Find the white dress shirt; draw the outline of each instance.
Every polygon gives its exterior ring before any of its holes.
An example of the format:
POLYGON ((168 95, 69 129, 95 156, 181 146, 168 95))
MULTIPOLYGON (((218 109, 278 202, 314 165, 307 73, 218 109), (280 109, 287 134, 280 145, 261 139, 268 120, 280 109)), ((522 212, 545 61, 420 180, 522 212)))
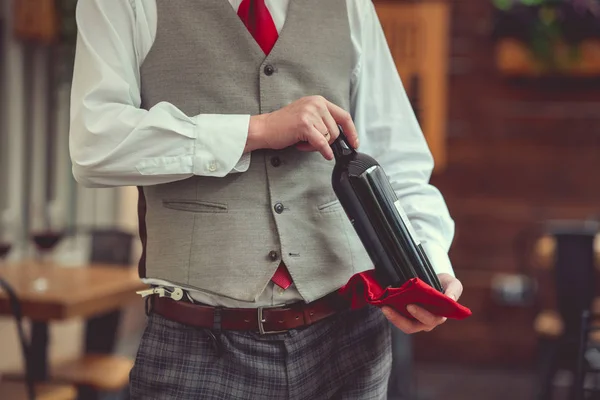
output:
MULTIPOLYGON (((188 116, 171 104, 162 102, 147 110, 140 109, 140 67, 153 45, 157 27, 157 13, 156 0, 81 0, 77 8, 77 20, 79 32, 71 99, 70 149, 74 175, 78 182, 90 187, 139 186, 160 184, 184 179, 196 175, 222 177, 230 173, 243 173, 249 166, 251 154, 242 154, 246 143, 250 116, 204 114, 188 116)), ((383 166, 437 273, 453 273, 447 253, 454 234, 454 225, 440 192, 428 183, 433 166, 433 160, 399 77, 374 7, 370 0, 346 0, 354 55, 354 69, 351 85, 351 113, 359 134, 361 151, 373 156, 383 166)), ((291 302, 300 298, 293 286, 285 291, 276 290, 271 283, 254 303, 246 303, 199 291, 191 291, 193 298, 203 303, 233 307, 249 307, 268 306, 291 302)), ((279 32, 284 24, 289 0, 265 0, 279 32)), ((171 286, 168 282, 146 279, 145 283, 171 286)), ((236 11, 243 0, 228 0, 236 11)))

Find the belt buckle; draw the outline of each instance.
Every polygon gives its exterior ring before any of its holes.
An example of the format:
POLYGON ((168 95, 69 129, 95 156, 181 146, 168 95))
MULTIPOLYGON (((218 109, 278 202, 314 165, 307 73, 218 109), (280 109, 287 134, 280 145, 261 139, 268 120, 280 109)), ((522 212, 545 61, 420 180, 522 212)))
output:
POLYGON ((258 307, 257 313, 258 317, 258 323, 259 333, 262 335, 271 334, 284 333, 288 331, 289 330, 269 331, 265 330, 264 325, 266 321, 263 317, 263 309, 266 307, 258 307))

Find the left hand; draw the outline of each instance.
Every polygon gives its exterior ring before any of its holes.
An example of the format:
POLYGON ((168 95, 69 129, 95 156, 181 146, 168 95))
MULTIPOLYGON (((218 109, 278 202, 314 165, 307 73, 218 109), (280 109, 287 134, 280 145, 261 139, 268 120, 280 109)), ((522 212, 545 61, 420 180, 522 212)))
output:
MULTIPOLYGON (((448 319, 433 314, 417 305, 412 304, 407 306, 408 311, 416 320, 410 320, 389 307, 383 307, 382 310, 387 319, 399 329, 407 334, 411 334, 423 331, 429 332, 439 325, 443 324, 448 319)), ((460 297, 463 291, 463 287, 460 281, 448 273, 437 274, 446 295, 457 301, 460 297)))

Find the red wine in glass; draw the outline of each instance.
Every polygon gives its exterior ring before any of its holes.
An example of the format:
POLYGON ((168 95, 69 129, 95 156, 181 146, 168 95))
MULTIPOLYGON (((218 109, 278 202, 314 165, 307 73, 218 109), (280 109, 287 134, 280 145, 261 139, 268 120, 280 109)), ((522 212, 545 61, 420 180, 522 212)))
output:
POLYGON ((41 251, 49 251, 53 249, 61 240, 63 236, 63 232, 53 231, 44 231, 38 232, 32 234, 33 241, 37 247, 41 251))

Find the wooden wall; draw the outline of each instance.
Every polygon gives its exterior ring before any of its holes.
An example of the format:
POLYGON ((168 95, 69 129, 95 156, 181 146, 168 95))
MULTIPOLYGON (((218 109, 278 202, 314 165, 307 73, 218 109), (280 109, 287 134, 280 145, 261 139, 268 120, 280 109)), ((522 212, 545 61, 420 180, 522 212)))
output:
MULTIPOLYGON (((463 302, 475 311, 474 317, 462 322, 450 322, 440 329, 416 337, 416 354, 418 359, 491 364, 524 365, 532 360, 535 348, 535 337, 531 326, 536 311, 531 307, 510 307, 497 304, 491 298, 490 283, 493 276, 500 272, 519 272, 514 251, 514 241, 519 232, 539 220, 554 218, 581 218, 600 213, 600 81, 567 81, 511 82, 500 76, 495 69, 493 44, 489 36, 492 20, 490 0, 452 0, 449 93, 449 117, 447 135, 447 164, 445 169, 434 176, 432 182, 439 187, 445 196, 457 226, 456 238, 451 253, 455 268, 465 287, 463 302)), ((550 288, 542 286, 541 290, 547 292, 550 288)))

